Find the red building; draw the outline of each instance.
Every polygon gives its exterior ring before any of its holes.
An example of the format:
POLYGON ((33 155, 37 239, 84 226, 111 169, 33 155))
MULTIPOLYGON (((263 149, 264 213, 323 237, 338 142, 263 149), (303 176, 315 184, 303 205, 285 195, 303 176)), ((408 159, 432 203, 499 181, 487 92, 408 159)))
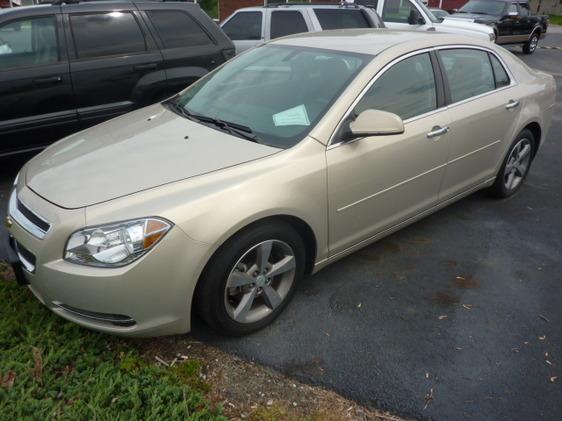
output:
POLYGON ((430 8, 431 7, 435 7, 450 11, 456 9, 458 9, 464 5, 469 0, 429 0, 428 4, 430 8))

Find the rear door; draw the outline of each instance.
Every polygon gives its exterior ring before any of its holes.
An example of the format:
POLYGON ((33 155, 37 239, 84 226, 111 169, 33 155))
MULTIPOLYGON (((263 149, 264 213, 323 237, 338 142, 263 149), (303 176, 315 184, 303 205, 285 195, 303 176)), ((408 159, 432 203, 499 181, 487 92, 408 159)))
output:
POLYGON ((166 3, 155 6, 146 3, 138 5, 142 12, 155 36, 156 41, 162 52, 167 80, 167 86, 166 95, 171 95, 184 89, 192 83, 212 70, 226 60, 223 51, 225 44, 220 42, 202 23, 194 12, 198 10, 202 14, 199 8, 188 8, 174 7, 174 3, 166 3))
POLYGON ((150 35, 133 3, 114 3, 110 5, 100 2, 95 4, 64 5, 63 10, 67 31, 67 37, 70 41, 70 66, 79 118, 84 125, 91 125, 156 101, 160 93, 166 90, 166 78, 161 54, 150 35))
POLYGON ((262 42, 266 41, 265 34, 265 19, 263 11, 240 11, 235 13, 222 24, 221 28, 233 42, 235 46, 237 54, 253 47, 262 42))
POLYGON ((71 125, 76 122, 76 110, 74 106, 72 87, 60 12, 60 7, 52 6, 52 8, 26 9, 26 16, 10 18, 0 24, 0 155, 16 150, 29 149, 40 147, 64 135, 71 125))
POLYGON ((501 153, 513 139, 514 134, 512 130, 520 112, 519 97, 515 86, 503 65, 494 54, 483 50, 468 48, 445 48, 438 51, 449 88, 448 98, 450 118, 450 131, 449 135, 450 151, 446 172, 439 199, 445 200, 474 187, 485 181, 495 177, 497 164, 502 158, 501 153))
POLYGON ((269 39, 273 39, 294 34, 312 31, 313 27, 308 16, 304 14, 299 10, 272 10, 270 15, 269 34, 269 39))

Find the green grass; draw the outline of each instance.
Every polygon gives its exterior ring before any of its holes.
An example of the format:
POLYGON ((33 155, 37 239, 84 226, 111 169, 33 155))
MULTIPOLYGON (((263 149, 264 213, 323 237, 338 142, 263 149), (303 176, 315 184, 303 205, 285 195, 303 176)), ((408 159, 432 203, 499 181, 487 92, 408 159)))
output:
POLYGON ((49 419, 78 420, 163 420, 179 419, 200 420, 225 420, 219 408, 212 408, 203 397, 209 386, 199 379, 200 363, 196 360, 176 366, 170 369, 150 364, 139 355, 134 346, 128 341, 88 331, 53 315, 38 302, 29 292, 12 281, 1 280, 4 269, 0 262, 0 420, 45 420, 49 419))
POLYGON ((558 25, 562 25, 562 15, 549 15, 549 17, 550 23, 558 25))

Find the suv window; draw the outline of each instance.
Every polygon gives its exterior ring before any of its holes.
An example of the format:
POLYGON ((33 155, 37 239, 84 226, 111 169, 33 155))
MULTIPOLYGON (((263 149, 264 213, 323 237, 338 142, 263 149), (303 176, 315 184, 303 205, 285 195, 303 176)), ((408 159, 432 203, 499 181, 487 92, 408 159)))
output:
POLYGON ((323 30, 353 28, 367 28, 371 27, 363 12, 359 10, 329 9, 313 9, 323 30))
POLYGON ((508 75, 504 68, 497 58, 493 54, 489 54, 490 59, 492 63, 493 70, 495 78, 495 87, 498 88, 510 85, 510 80, 508 75))
POLYGON ((165 48, 175 48, 204 45, 208 45, 214 43, 207 34, 191 16, 181 11, 147 11, 147 12, 159 35, 163 43, 165 48))
POLYGON ((260 40, 262 32, 262 12, 239 12, 230 19, 222 28, 222 29, 231 40, 260 40))
POLYGON ((409 17, 412 11, 417 11, 416 7, 408 0, 386 0, 384 4, 382 16, 383 21, 387 22, 408 23, 409 17))
POLYGON ((301 12, 297 11, 274 11, 271 15, 271 39, 302 32, 308 32, 308 28, 301 12))
POLYGON ((451 93, 451 98, 452 102, 457 102, 495 89, 495 86, 491 63, 486 52, 480 50, 464 49, 451 49, 439 51, 444 67, 446 76, 448 80, 451 93))
POLYGON ((517 5, 518 4, 513 3, 509 5, 507 12, 507 14, 514 13, 519 13, 519 11, 517 5))
POLYGON ((435 78, 430 58, 428 53, 424 53, 403 60, 388 69, 369 89, 356 106, 354 113, 358 114, 367 109, 376 109, 391 112, 400 116, 403 120, 429 112, 437 108, 437 99, 435 78))
POLYGON ((13 67, 43 65, 59 61, 59 54, 55 16, 42 17, 20 20, 8 23, 0 27, 0 70, 8 69, 13 67))
POLYGON ((146 46, 144 36, 133 14, 129 12, 109 12, 105 13, 81 14, 70 15, 71 28, 75 43, 76 53, 79 58, 88 58, 123 54, 127 54, 146 51, 146 46))

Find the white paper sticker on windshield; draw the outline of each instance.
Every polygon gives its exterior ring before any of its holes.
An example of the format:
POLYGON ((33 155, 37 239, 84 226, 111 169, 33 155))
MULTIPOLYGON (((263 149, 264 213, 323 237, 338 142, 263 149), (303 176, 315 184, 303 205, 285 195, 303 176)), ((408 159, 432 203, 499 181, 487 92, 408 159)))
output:
POLYGON ((281 126, 287 126, 296 125, 309 126, 310 122, 304 104, 286 110, 273 115, 272 118, 276 127, 281 126))

